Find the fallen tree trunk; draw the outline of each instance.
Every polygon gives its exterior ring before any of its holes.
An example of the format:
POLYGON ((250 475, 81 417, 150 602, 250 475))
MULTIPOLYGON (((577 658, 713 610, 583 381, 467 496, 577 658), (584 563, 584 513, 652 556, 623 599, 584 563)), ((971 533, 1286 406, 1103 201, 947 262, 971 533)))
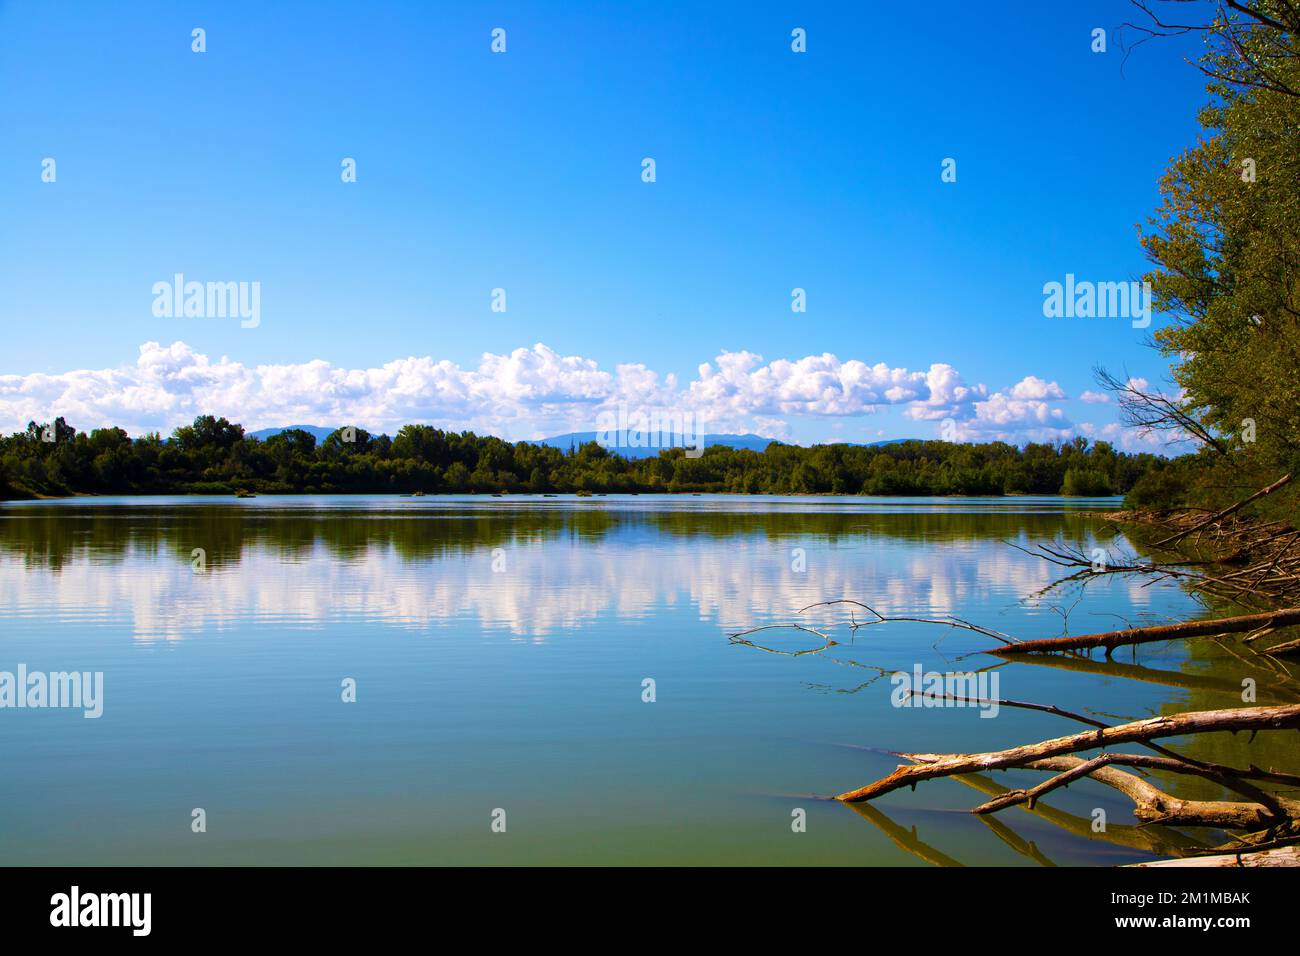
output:
POLYGON ((1096 648, 1105 648, 1108 652, 1115 647, 1160 641, 1221 634, 1247 632, 1266 627, 1282 627, 1300 624, 1300 607, 1220 619, 1136 628, 1077 636, 1024 641, 981 652, 1001 656, 1012 656, 1024 654, 1096 648))
POLYGON ((897 789, 930 779, 958 774, 1022 766, 1032 761, 1123 743, 1141 742, 1199 732, 1300 728, 1300 704, 1290 705, 1191 712, 1150 718, 1111 727, 1105 727, 996 752, 946 755, 930 763, 902 765, 887 777, 852 791, 838 795, 836 799, 846 802, 869 800, 897 789))
POLYGON ((1195 766, 1167 757, 1109 753, 1087 760, 1072 756, 1049 758, 1025 764, 1024 769, 1054 771, 1058 774, 1033 788, 1010 790, 974 809, 973 814, 986 814, 1023 803, 1032 808, 1039 797, 1085 776, 1089 776, 1122 792, 1135 802, 1134 815, 1145 823, 1158 823, 1170 826, 1204 826, 1256 830, 1300 816, 1300 804, 1251 788, 1262 802, 1184 800, 1171 795, 1133 774, 1113 768, 1113 764, 1180 773, 1192 773, 1231 787, 1235 781, 1224 779, 1224 775, 1212 769, 1195 766))
POLYGON ((1300 866, 1300 846, 1291 846, 1264 851, 1221 854, 1206 856, 1196 856, 1128 865, 1135 868, 1158 867, 1291 867, 1300 866))
MULTIPOLYGON (((1020 803, 1018 809, 1050 824, 1073 836, 1089 840, 1098 840, 1157 856, 1181 856, 1194 852, 1208 851, 1213 849, 1183 831, 1155 824, 1143 823, 1136 826, 1116 823, 1110 824, 1100 833, 1093 831, 1093 819, 1065 812, 1040 802, 1032 808, 1020 803)), ((986 775, 972 773, 955 776, 953 780, 989 797, 996 797, 1009 791, 986 775)), ((855 810, 870 805, 865 803, 850 803, 849 807, 855 810)), ((996 820, 995 816, 984 815, 978 818, 985 822, 996 820)))

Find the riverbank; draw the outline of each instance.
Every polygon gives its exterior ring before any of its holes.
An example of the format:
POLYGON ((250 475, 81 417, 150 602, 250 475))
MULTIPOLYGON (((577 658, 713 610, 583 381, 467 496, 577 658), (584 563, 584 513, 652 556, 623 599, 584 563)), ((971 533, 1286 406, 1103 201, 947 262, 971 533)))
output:
MULTIPOLYGON (((106 498, 153 498, 161 496, 183 498, 208 498, 221 497, 244 498, 263 496, 308 498, 326 496, 365 498, 384 496, 439 499, 484 498, 507 498, 522 499, 568 497, 588 498, 656 496, 689 497, 716 496, 739 499, 754 498, 831 498, 847 500, 887 500, 903 498, 929 499, 937 501, 978 500, 1060 499, 1064 501, 1096 501, 1103 498, 1119 498, 1113 495, 1090 496, 1019 492, 1001 494, 925 493, 906 495, 833 492, 804 492, 785 494, 760 492, 672 490, 595 492, 586 490, 554 492, 506 491, 449 491, 427 492, 387 491, 373 492, 321 488, 308 490, 244 492, 235 490, 141 491, 122 493, 79 492, 63 495, 32 493, 0 498, 0 504, 52 500, 90 500, 106 498)), ((1103 512, 1107 517, 1124 514, 1120 512, 1103 512)))
POLYGON ((1293 522, 1193 509, 1171 510, 1139 509, 1100 513, 1096 516, 1121 526, 1137 546, 1154 556, 1146 572, 1176 577, 1200 593, 1224 598, 1246 607, 1264 608, 1293 607, 1300 603, 1300 532, 1293 522))
MULTIPOLYGON (((1193 527, 1213 513, 1205 509, 1157 509, 1137 508, 1106 512, 1099 512, 1096 516, 1119 523, 1166 528, 1172 530, 1181 530, 1193 527)), ((1292 531, 1296 530, 1295 523, 1234 516, 1230 519, 1233 526, 1243 530, 1253 528, 1259 533, 1273 526, 1280 526, 1292 531)))

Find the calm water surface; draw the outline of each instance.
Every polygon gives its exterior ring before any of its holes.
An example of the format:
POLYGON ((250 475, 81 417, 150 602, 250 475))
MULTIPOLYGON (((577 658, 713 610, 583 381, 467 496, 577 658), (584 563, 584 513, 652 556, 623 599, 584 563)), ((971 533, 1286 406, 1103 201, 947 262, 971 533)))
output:
MULTIPOLYGON (((0 710, 0 860, 9 864, 437 863, 818 864, 1112 864, 1144 859, 1189 837, 1159 828, 1134 829, 1126 800, 1086 780, 1030 812, 1013 808, 990 820, 963 812, 1000 788, 1036 778, 1011 773, 926 784, 857 809, 818 799, 884 775, 897 763, 886 751, 989 750, 1070 732, 1077 726, 1043 713, 891 707, 890 671, 996 669, 1001 697, 1052 703, 1117 721, 1192 707, 1239 705, 1242 676, 1260 681, 1260 702, 1295 698, 1295 687, 1207 642, 1149 646, 1107 662, 1007 664, 972 654, 990 641, 965 631, 899 622, 836 634, 846 642, 812 654, 813 634, 768 630, 737 644, 729 635, 758 625, 799 621, 818 627, 846 620, 842 607, 796 613, 813 602, 854 598, 894 616, 958 616, 1027 639, 1203 614, 1177 587, 1108 577, 1036 598, 1060 572, 1010 546, 1054 541, 1127 548, 1094 512, 1116 507, 1114 499, 879 499, 676 496, 371 497, 81 499, 0 505, 0 670, 103 671, 104 716, 90 721, 74 710, 0 710), (207 833, 191 833, 191 809, 207 811, 207 833), (1107 834, 1090 832, 1096 807, 1110 815, 1107 834), (341 702, 343 679, 356 679, 357 703, 341 702), (506 811, 507 833, 490 832, 494 809, 506 811), (807 832, 791 832, 796 807, 807 811, 807 832), (644 679, 655 680, 656 702, 642 702, 644 679), (197 548, 207 555, 202 573, 191 566, 197 548)), ((1294 767, 1296 755, 1262 738, 1246 759, 1243 740, 1220 735, 1185 746, 1198 757, 1294 767)), ((1211 783, 1156 779, 1182 796, 1221 797, 1211 783)))

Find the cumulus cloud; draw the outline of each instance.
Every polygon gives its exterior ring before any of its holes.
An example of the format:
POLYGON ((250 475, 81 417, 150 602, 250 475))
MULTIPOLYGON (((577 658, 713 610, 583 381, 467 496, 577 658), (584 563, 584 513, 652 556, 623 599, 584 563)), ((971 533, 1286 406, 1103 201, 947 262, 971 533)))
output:
POLYGON ((1044 442, 1067 439, 1074 434, 1073 428, 1061 409, 1044 400, 1018 399, 1010 392, 996 392, 986 400, 974 403, 972 414, 962 419, 949 419, 943 433, 951 441, 1002 441, 1015 442, 1027 440, 1044 442))
POLYGON ((842 361, 831 353, 794 360, 779 359, 763 366, 762 357, 748 351, 725 353, 699 366, 697 379, 688 385, 687 400, 696 408, 707 409, 721 417, 739 415, 798 414, 833 416, 872 414, 881 404, 899 404, 927 397, 929 390, 925 373, 892 368, 884 363, 869 365, 857 360, 842 361))
POLYGON ((0 417, 10 428, 60 415, 83 428, 119 423, 131 431, 168 430, 203 413, 224 415, 253 429, 291 423, 361 423, 374 428, 390 428, 407 422, 435 421, 455 427, 501 428, 526 417, 567 419, 605 402, 636 399, 643 402, 675 391, 675 380, 663 380, 643 366, 626 365, 609 372, 588 358, 560 355, 542 344, 501 355, 485 354, 476 369, 464 369, 452 362, 425 357, 403 357, 376 368, 348 369, 318 359, 302 363, 249 366, 223 358, 216 363, 179 341, 167 346, 147 341, 133 366, 99 370, 75 370, 56 375, 0 376, 0 417))
POLYGON ((1031 374, 1011 388, 1009 394, 1011 398, 1024 400, 1065 399, 1065 394, 1056 382, 1048 382, 1031 374))
POLYGON ((1055 402, 1067 397, 1057 383, 1031 374, 1000 392, 965 382, 955 366, 938 362, 920 371, 826 354, 769 361, 750 351, 725 352, 698 366, 695 378, 685 383, 635 362, 605 369, 592 358, 562 355, 541 343, 504 354, 484 353, 473 368, 429 356, 399 358, 375 368, 346 368, 318 359, 300 363, 248 365, 223 357, 215 362, 179 340, 168 345, 146 341, 133 364, 104 369, 0 376, 0 426, 10 431, 60 415, 81 429, 117 424, 131 432, 168 431, 200 414, 222 415, 253 429, 299 423, 332 425, 352 422, 374 430, 390 430, 409 422, 498 434, 515 440, 591 428, 603 409, 656 406, 693 413, 713 431, 752 431, 774 437, 789 437, 787 416, 835 418, 870 415, 892 406, 914 421, 952 423, 958 440, 1043 440, 1070 435, 1071 425, 1055 402))
POLYGON ((1098 404, 1102 404, 1109 403, 1110 397, 1105 393, 1095 392, 1090 390, 1086 390, 1079 395, 1081 400, 1087 403, 1098 404))
POLYGON ((983 385, 968 386, 963 383, 960 373, 951 365, 944 363, 935 363, 924 376, 928 394, 924 399, 911 403, 906 412, 909 417, 917 420, 934 421, 968 415, 972 404, 988 395, 987 387, 983 385))

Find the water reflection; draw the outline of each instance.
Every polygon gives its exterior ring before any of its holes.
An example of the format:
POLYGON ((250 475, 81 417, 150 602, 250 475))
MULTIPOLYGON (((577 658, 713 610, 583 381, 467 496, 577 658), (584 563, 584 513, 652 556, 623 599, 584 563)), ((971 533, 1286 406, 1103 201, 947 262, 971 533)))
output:
MULTIPOLYGON (((891 624, 844 634, 844 608, 799 609, 835 599, 866 601, 886 616, 959 617, 1020 637, 1043 637, 1201 613, 1177 585, 1106 576, 1082 591, 1035 597, 1060 575, 1051 565, 1011 547, 1055 540, 1122 549, 1129 546, 1092 513, 1113 501, 640 497, 514 498, 295 498, 54 501, 0 506, 0 648, 7 661, 106 669, 109 700, 92 749, 79 722, 0 720, 0 752, 25 766, 28 784, 0 797, 0 841, 11 860, 34 862, 628 862, 1019 863, 1027 865, 1121 862, 1184 851, 1203 837, 1134 825, 1117 795, 1086 780, 1035 805, 980 819, 966 812, 1016 774, 933 783, 869 806, 809 805, 818 816, 802 841, 788 841, 789 805, 751 794, 843 792, 884 774, 897 762, 887 751, 990 750, 1067 732, 1057 717, 1022 712, 982 721, 973 711, 892 709, 887 674, 914 667, 996 670, 1006 697, 1039 701, 1114 721, 1193 708, 1239 705, 1242 679, 1257 680, 1260 703, 1297 699, 1294 680, 1212 641, 1146 646, 1132 656, 1004 661, 963 656, 990 646, 989 637, 922 625, 891 624), (176 838, 165 814, 213 795, 245 813, 236 836, 213 835, 200 851, 176 838), (539 841, 484 844, 480 809, 510 799, 539 841), (76 845, 53 837, 74 821, 111 812, 113 828, 76 845), (339 675, 362 673, 363 718, 339 713, 339 675), (797 620, 837 637, 833 645, 791 629, 733 642, 736 631, 797 620), (94 806, 80 786, 87 752, 97 754, 94 806), (1092 834, 1090 811, 1107 806, 1113 821, 1104 834, 1092 834), (641 704, 641 679, 659 679, 660 702, 641 704), (204 573, 192 571, 194 548, 205 551, 204 573), (339 779, 340 760, 367 771, 339 779)), ((1300 768, 1279 735, 1222 735, 1191 741, 1184 750, 1201 759, 1300 768)), ((1163 790, 1200 800, 1223 797, 1211 781, 1157 778, 1163 790)))
MULTIPOLYGON (((1001 539, 1023 542, 1064 535, 1090 542, 1099 531, 1082 510, 1073 514, 934 509, 931 501, 884 513, 876 503, 859 507, 805 502, 774 512, 734 507, 732 499, 684 499, 644 497, 587 504, 534 499, 528 506, 462 501, 394 505, 394 500, 330 499, 308 508, 295 499, 253 507, 179 500, 163 506, 109 501, 12 506, 0 513, 0 599, 17 614, 61 613, 69 621, 127 617, 139 639, 177 639, 238 618, 289 626, 311 626, 332 619, 360 618, 419 629, 462 618, 537 641, 606 616, 632 621, 682 603, 724 631, 790 615, 811 601, 869 596, 886 614, 913 611, 956 613, 977 596, 1015 601, 1047 586, 1054 577, 1050 565, 994 543, 1001 539), (206 571, 196 575, 191 568, 195 548, 203 549, 206 571), (794 548, 805 553, 806 571, 794 571, 794 548)), ((1150 592, 1135 586, 1128 597, 1134 606, 1146 606, 1150 592)))

